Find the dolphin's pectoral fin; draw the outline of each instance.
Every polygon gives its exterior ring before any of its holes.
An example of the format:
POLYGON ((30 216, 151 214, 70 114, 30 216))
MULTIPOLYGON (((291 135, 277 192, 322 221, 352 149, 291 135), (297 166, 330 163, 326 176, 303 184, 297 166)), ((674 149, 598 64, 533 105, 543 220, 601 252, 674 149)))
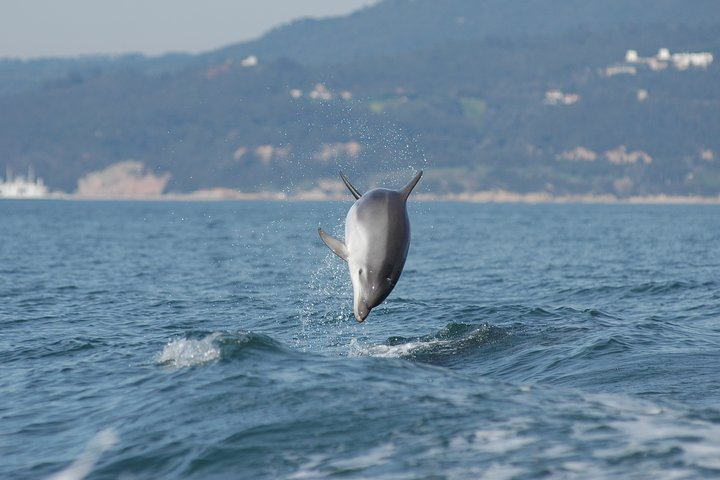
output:
POLYGON ((359 199, 362 195, 349 181, 344 175, 342 172, 339 172, 341 177, 343 181, 347 187, 351 192, 353 195, 355 199, 359 199))
POLYGON ((348 255, 347 247, 339 240, 326 233, 322 228, 318 228, 318 232, 321 238, 326 245, 338 256, 343 260, 347 261, 348 255))
POLYGON ((404 199, 407 200, 411 192, 414 188, 420 179, 424 171, 420 170, 410 182, 402 189, 401 193, 404 199))

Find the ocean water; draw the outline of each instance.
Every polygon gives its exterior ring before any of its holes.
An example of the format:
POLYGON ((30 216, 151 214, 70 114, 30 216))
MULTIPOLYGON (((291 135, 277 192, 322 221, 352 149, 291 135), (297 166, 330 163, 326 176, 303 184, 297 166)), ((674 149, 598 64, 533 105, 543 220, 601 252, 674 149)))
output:
POLYGON ((290 203, 268 202, 132 202, 2 201, 0 213, 0 478, 125 479, 186 478, 311 479, 712 478, 720 475, 720 206, 695 206, 462 204, 410 202, 413 240, 404 273, 389 299, 360 324, 353 319, 349 278, 344 264, 323 245, 315 232, 318 226, 341 236, 349 202, 290 203))

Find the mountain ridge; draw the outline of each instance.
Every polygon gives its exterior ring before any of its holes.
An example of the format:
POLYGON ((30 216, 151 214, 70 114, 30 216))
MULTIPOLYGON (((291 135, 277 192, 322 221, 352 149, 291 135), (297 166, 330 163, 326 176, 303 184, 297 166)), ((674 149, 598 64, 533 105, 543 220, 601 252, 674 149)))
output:
POLYGON ((700 27, 718 24, 719 5, 711 0, 691 0, 681 4, 676 0, 608 0, 602 1, 556 0, 541 2, 510 2, 503 0, 484 0, 480 1, 452 0, 443 1, 440 9, 436 0, 386 0, 344 16, 327 19, 301 19, 271 30, 258 39, 233 45, 202 55, 215 60, 225 57, 240 57, 253 54, 274 59, 287 57, 303 63, 343 63, 367 56, 376 56, 378 52, 397 53, 421 50, 452 41, 483 40, 489 38, 514 38, 553 34, 580 29, 595 32, 621 26, 638 28, 661 25, 700 27))

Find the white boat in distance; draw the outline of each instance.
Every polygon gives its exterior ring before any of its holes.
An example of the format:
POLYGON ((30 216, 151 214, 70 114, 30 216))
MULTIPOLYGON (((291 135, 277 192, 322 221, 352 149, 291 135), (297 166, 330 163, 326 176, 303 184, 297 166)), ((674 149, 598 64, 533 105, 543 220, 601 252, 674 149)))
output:
POLYGON ((13 177, 10 168, 6 168, 6 178, 0 182, 0 198, 42 198, 47 196, 49 192, 42 179, 35 177, 33 168, 29 166, 27 177, 20 175, 13 177))

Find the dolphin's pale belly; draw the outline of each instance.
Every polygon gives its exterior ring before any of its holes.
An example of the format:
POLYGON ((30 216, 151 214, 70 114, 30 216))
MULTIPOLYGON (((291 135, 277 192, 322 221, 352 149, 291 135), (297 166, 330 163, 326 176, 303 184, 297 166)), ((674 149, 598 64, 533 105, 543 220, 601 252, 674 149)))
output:
POLYGON ((410 226, 406 208, 407 198, 423 173, 420 170, 406 187, 401 190, 374 189, 362 194, 341 174, 341 178, 356 199, 346 218, 344 243, 319 228, 320 237, 333 252, 347 262, 353 287, 353 307, 356 320, 364 321, 371 309, 383 302, 396 285, 404 266, 409 247, 410 237, 410 226))
POLYGON ((395 211, 391 196, 397 192, 380 190, 371 192, 373 195, 368 198, 363 197, 355 203, 348 213, 346 220, 345 237, 345 242, 352 258, 358 262, 378 267, 384 264, 395 264, 401 259, 403 264, 406 256, 410 241, 409 222, 404 208, 400 211, 395 211), (381 202, 383 196, 390 197, 381 202))
POLYGON ((378 189, 370 192, 357 201, 350 210, 346 219, 345 240, 349 253, 348 264, 358 300, 365 303, 369 309, 383 302, 397 283, 404 265, 410 241, 410 230, 404 203, 397 201, 398 192, 378 189))

